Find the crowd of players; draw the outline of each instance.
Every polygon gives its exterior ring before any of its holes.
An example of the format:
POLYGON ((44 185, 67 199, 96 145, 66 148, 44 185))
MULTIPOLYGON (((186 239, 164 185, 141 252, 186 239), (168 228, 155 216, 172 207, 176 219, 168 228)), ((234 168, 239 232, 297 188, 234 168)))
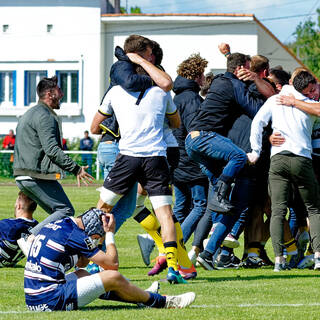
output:
POLYGON ((208 270, 245 267, 256 268, 274 264, 274 271, 310 267, 320 269, 320 202, 317 178, 318 118, 320 114, 319 86, 310 72, 301 68, 294 71, 291 76, 279 66, 270 70, 268 58, 260 55, 251 57, 240 53, 231 53, 229 44, 219 44, 219 50, 227 58, 227 70, 224 74, 203 76, 208 61, 198 54, 193 54, 178 66, 174 83, 161 65, 163 53, 158 43, 142 36, 132 35, 126 39, 123 49, 116 46, 115 54, 118 60, 112 67, 110 73, 110 85, 92 121, 90 132, 101 135, 98 150, 99 161, 104 167, 104 182, 97 205, 75 219, 73 206, 58 181, 66 170, 77 176, 78 185, 91 183, 94 178, 62 151, 61 121, 54 110, 59 108, 63 94, 58 85, 56 77, 42 79, 37 86, 39 102, 22 116, 17 126, 14 162, 14 175, 20 191, 15 206, 15 219, 0 220, 0 267, 12 267, 26 255, 24 288, 28 310, 37 311, 74 310, 96 299, 113 300, 160 308, 179 308, 187 306, 195 300, 195 294, 190 292, 177 296, 163 296, 158 293, 158 281, 145 291, 133 285, 118 272, 119 265, 114 235, 128 218, 133 217, 148 234, 137 236, 144 262, 149 266, 151 252, 156 244, 159 253, 155 264, 147 275, 153 276, 167 269, 166 281, 176 285, 197 277, 196 263, 208 270), (50 215, 40 223, 32 218, 37 203, 50 215), (239 246, 239 237, 244 230, 244 255, 241 260, 234 255, 233 249, 239 246), (270 236, 275 254, 275 264, 268 257, 264 247, 270 236), (184 245, 194 233, 191 252, 187 253, 184 245), (148 195, 152 210, 144 205, 148 195), (176 196, 172 204, 172 188, 176 196), (66 274, 72 267, 76 268, 74 272, 66 274), (171 88, 175 95, 171 97, 171 88))

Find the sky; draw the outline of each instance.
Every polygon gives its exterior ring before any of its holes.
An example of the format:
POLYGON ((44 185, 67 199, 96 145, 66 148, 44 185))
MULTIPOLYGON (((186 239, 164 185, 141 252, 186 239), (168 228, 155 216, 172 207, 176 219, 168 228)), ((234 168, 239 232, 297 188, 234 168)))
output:
POLYGON ((316 10, 320 5, 320 0, 236 0, 201 0, 147 0, 121 0, 121 6, 129 8, 137 6, 141 8, 142 13, 243 13, 254 14, 258 20, 262 23, 281 41, 285 43, 295 40, 293 34, 298 24, 305 21, 309 18, 316 22, 317 17, 316 10))

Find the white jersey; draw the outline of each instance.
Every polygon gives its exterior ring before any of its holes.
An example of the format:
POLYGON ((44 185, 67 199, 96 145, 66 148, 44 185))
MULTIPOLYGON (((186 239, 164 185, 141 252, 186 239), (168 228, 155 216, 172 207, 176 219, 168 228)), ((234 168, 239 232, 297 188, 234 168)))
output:
MULTIPOLYGON (((312 145, 311 144, 311 135, 314 122, 317 121, 317 117, 308 114, 294 107, 281 105, 277 104, 276 100, 277 94, 268 99, 258 112, 253 120, 251 127, 251 134, 250 139, 252 150, 257 154, 261 152, 262 134, 263 127, 267 125, 270 119, 272 123, 273 132, 279 132, 285 138, 285 142, 280 146, 272 146, 271 151, 271 156, 272 156, 283 151, 289 151, 296 155, 311 158, 312 145)), ((308 102, 315 102, 314 100, 310 100, 294 89, 294 86, 285 85, 279 94, 280 95, 284 95, 293 94, 296 99, 302 100, 308 102)))
POLYGON ((167 146, 163 136, 164 119, 166 114, 173 114, 177 111, 170 94, 165 92, 158 87, 152 87, 146 90, 142 97, 139 96, 141 92, 130 92, 125 90, 120 86, 113 86, 105 96, 99 109, 99 112, 105 115, 110 115, 115 114, 119 125, 121 137, 119 144, 120 153, 124 155, 139 157, 166 156, 166 150, 167 146))

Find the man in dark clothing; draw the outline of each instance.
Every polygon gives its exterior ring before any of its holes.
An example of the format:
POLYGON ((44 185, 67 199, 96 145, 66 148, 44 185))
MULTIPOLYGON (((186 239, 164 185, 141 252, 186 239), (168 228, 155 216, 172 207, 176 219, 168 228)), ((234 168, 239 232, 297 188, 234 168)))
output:
MULTIPOLYGON (((37 105, 29 109, 20 119, 17 127, 14 157, 14 174, 18 187, 22 191, 43 208, 50 216, 43 221, 30 231, 35 236, 45 224, 65 217, 74 215, 74 209, 63 189, 61 185, 57 180, 62 178, 65 170, 77 176, 78 187, 82 181, 86 184, 94 179, 85 171, 86 167, 81 167, 62 151, 62 138, 61 121, 54 110, 60 108, 60 101, 63 97, 63 93, 57 83, 57 77, 50 78, 43 78, 39 83, 37 87, 37 93, 39 97, 39 101, 37 105)), ((27 242, 25 247, 21 248, 27 255, 28 247, 27 242)))
MULTIPOLYGON (((87 151, 92 151, 93 146, 94 142, 90 136, 89 138, 89 133, 86 129, 86 131, 84 131, 84 139, 83 137, 80 141, 80 150, 87 151)), ((88 173, 91 174, 92 174, 92 154, 82 154, 82 162, 83 164, 88 166, 88 173)))
POLYGON ((180 158, 178 166, 174 171, 174 184, 175 202, 173 212, 180 223, 182 228, 184 241, 187 241, 195 229, 199 220, 205 212, 207 201, 207 197, 208 179, 201 171, 198 163, 191 160, 188 156, 185 149, 185 139, 187 135, 190 123, 197 113, 203 100, 199 94, 200 88, 204 80, 203 72, 208 62, 198 54, 194 54, 180 64, 177 71, 178 75, 174 82, 174 86, 173 90, 175 93, 174 101, 180 114, 181 120, 181 126, 173 131, 179 145, 180 158))
POLYGON ((211 183, 216 186, 214 195, 209 199, 208 208, 214 211, 224 213, 228 213, 234 208, 231 204, 228 199, 231 188, 231 184, 240 171, 247 162, 247 157, 244 151, 235 145, 230 140, 225 137, 239 114, 244 113, 252 118, 263 102, 259 99, 251 96, 247 88, 245 83, 239 80, 236 75, 242 68, 248 64, 246 56, 239 53, 233 53, 228 57, 226 73, 215 77, 212 83, 207 96, 205 100, 202 104, 197 114, 192 121, 189 128, 189 134, 186 139, 186 150, 190 158, 202 165, 202 169, 207 175, 211 183), (217 163, 222 161, 227 162, 218 180, 216 176, 217 163))

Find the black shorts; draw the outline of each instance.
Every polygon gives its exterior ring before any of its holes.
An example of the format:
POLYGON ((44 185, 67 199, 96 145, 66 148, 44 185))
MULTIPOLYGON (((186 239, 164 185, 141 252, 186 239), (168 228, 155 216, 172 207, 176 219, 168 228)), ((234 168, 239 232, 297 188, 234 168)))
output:
POLYGON ((170 177, 168 164, 166 158, 161 156, 149 157, 135 157, 119 154, 118 155, 115 163, 104 182, 104 187, 118 194, 126 194, 133 186, 138 181, 148 193, 149 196, 172 195, 169 185, 170 177))

